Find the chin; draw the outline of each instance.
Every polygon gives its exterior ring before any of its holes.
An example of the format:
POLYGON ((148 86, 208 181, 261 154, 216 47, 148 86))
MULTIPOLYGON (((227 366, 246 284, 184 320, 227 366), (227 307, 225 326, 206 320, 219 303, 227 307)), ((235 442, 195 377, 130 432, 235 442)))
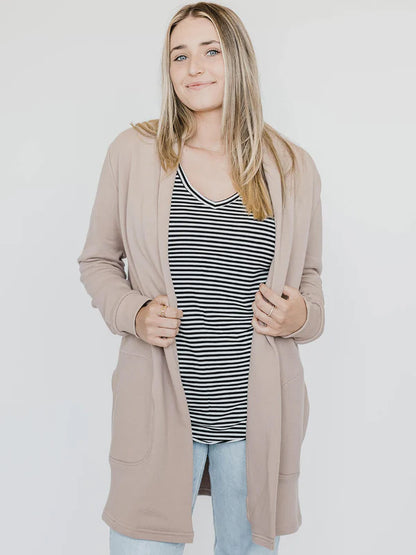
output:
POLYGON ((207 101, 207 99, 201 100, 201 102, 197 103, 193 102, 192 104, 190 103, 183 102, 189 109, 194 110, 211 110, 216 109, 221 107, 223 102, 221 98, 219 99, 216 98, 211 101, 207 101))

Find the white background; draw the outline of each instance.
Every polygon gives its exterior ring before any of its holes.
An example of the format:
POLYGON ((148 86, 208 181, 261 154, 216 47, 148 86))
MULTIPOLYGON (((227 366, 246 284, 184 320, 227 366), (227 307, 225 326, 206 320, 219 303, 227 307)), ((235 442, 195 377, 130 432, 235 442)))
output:
MULTIPOLYGON (((279 555, 408 555, 415 553, 416 485, 415 427, 415 214, 415 104, 416 92, 415 51, 416 6, 409 0, 238 1, 226 3, 242 18, 252 39, 259 66, 265 120, 312 154, 321 175, 324 228, 323 280, 326 306, 326 330, 318 341, 300 347, 312 411, 302 453, 300 496, 303 524, 297 533, 281 537, 279 555)), ((111 334, 80 283, 77 257, 82 249, 100 171, 108 144, 131 122, 160 117, 160 59, 166 26, 181 2, 30 1, 4 2, 1 9, 1 240, 2 244, 1 339, 1 552, 9 554, 108 554, 108 527, 100 517, 108 493, 111 402, 110 376, 115 366, 120 338, 111 334)), ((200 496, 194 510, 195 543, 186 545, 186 554, 213 554, 214 532, 210 497, 200 496)))

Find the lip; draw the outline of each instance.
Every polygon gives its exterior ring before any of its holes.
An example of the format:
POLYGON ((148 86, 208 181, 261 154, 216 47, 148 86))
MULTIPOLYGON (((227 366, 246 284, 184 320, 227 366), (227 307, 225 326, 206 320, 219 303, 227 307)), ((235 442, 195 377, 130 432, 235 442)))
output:
POLYGON ((200 89, 208 86, 214 83, 215 82, 204 82, 206 83, 196 84, 187 85, 187 88, 194 89, 200 89))

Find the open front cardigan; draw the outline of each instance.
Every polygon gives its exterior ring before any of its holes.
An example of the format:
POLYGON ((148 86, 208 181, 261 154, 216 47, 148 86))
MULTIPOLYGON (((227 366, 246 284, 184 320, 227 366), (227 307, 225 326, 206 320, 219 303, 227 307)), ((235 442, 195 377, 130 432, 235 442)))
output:
MULTIPOLYGON (((193 450, 190 416, 180 376, 175 341, 167 347, 154 346, 141 339, 135 331, 135 317, 142 304, 161 294, 167 295, 170 306, 178 307, 168 263, 168 233, 169 213, 176 168, 165 173, 160 164, 155 139, 144 137, 130 127, 115 137, 109 146, 102 168, 84 247, 78 259, 81 281, 111 332, 121 336, 118 361, 112 375, 113 400, 109 457, 111 472, 111 486, 101 518, 113 529, 133 538, 172 542, 192 542, 194 537, 192 518, 193 450), (129 261, 126 274, 124 260, 129 261)), ((301 448, 308 423, 309 403, 298 345, 316 340, 322 333, 324 326, 324 301, 321 281, 322 251, 321 181, 314 160, 303 148, 291 143, 299 163, 295 175, 287 174, 287 203, 282 207, 280 174, 269 150, 264 148, 263 163, 275 216, 275 252, 266 283, 280 296, 285 284, 299 289, 307 305, 307 319, 300 329, 286 337, 273 337, 253 331, 248 389, 246 451, 247 489, 247 516, 251 524, 253 542, 272 550, 275 536, 294 533, 302 522, 298 496, 301 448)), ((199 494, 211 495, 207 458, 199 494)), ((286 172, 291 159, 276 139, 276 146, 286 172)))

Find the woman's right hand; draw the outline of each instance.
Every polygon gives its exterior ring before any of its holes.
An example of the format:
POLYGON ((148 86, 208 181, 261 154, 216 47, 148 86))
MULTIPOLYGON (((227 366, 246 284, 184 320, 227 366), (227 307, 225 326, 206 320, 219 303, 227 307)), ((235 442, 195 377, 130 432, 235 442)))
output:
POLYGON ((136 332, 139 337, 150 344, 162 347, 167 347, 174 341, 179 329, 180 319, 183 315, 183 310, 168 306, 168 297, 165 295, 159 295, 152 300, 149 304, 141 307, 136 316, 135 322, 136 332), (166 304, 165 315, 160 317, 162 306, 166 304))

